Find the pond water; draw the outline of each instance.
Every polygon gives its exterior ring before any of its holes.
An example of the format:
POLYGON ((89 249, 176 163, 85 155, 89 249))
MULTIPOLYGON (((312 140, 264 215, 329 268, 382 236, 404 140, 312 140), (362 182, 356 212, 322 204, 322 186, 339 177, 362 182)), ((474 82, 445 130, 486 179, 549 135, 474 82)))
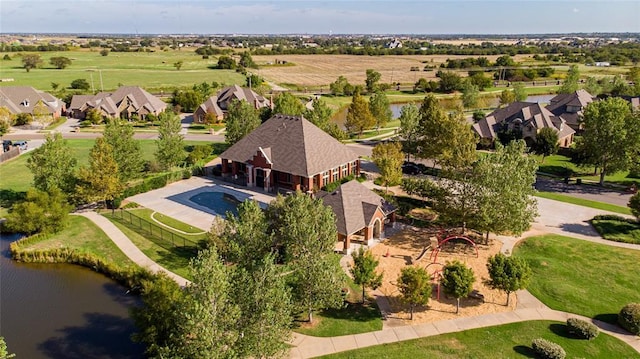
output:
POLYGON ((82 267, 65 264, 31 264, 19 263, 11 260, 8 247, 10 242, 16 240, 20 236, 1 234, 0 241, 0 335, 5 337, 9 351, 16 354, 18 359, 63 358, 67 359, 144 358, 144 346, 131 342, 130 336, 136 330, 128 312, 129 308, 140 303, 138 298, 126 293, 127 289, 102 275, 82 267))

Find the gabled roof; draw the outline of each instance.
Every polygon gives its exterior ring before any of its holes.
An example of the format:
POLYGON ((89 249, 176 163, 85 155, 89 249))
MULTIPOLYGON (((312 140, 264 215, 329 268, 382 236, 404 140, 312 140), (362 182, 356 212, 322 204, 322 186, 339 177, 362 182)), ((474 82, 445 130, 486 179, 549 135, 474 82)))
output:
POLYGON ((583 109, 590 103, 594 101, 596 98, 583 89, 582 89, 570 94, 559 94, 551 99, 549 105, 545 108, 555 115, 560 116, 570 125, 577 126, 583 109), (581 109, 577 112, 568 112, 566 108, 569 107, 578 107, 581 109))
POLYGON ((223 112, 221 108, 219 107, 218 102, 218 97, 214 95, 214 96, 209 97, 206 101, 199 106, 200 111, 204 113, 212 112, 217 116, 222 116, 223 112))
POLYGON ((56 98, 50 94, 42 91, 37 90, 32 87, 26 86, 8 86, 4 87, 0 87, 0 105, 8 108, 13 114, 26 113, 33 113, 34 108, 38 102, 42 102, 46 107, 48 113, 54 113, 64 108, 65 104, 62 100, 56 98))
POLYGON ((114 103, 119 104, 127 97, 131 99, 136 109, 140 108, 145 105, 149 108, 162 113, 167 106, 165 102, 147 92, 143 89, 136 86, 122 86, 112 93, 110 97, 114 103))
POLYGON ((338 233, 348 235, 355 233, 368 226, 371 222, 378 208, 385 216, 397 210, 381 197, 357 181, 353 180, 343 184, 333 192, 319 192, 317 197, 322 199, 325 205, 330 206, 333 210, 336 216, 336 222, 338 233))
POLYGON ((237 85, 232 85, 234 86, 227 87, 223 89, 217 93, 217 103, 221 108, 226 109, 228 105, 232 100, 236 99, 242 101, 246 101, 250 103, 253 107, 260 108, 270 106, 270 101, 248 88, 244 88, 237 85))
POLYGON ((268 155, 272 165, 272 169, 279 171, 309 178, 315 175, 358 159, 358 155, 353 152, 346 146, 326 133, 310 122, 302 117, 282 115, 275 115, 221 154, 221 158, 236 162, 247 163, 261 150, 268 155))
POLYGON ((74 95, 72 99, 70 109, 78 109, 83 111, 89 108, 94 108, 101 109, 105 112, 111 114, 117 114, 119 106, 126 98, 137 111, 145 109, 149 112, 161 112, 165 110, 167 106, 165 102, 152 95, 140 87, 132 86, 122 86, 113 93, 105 92, 101 92, 95 95, 74 95))

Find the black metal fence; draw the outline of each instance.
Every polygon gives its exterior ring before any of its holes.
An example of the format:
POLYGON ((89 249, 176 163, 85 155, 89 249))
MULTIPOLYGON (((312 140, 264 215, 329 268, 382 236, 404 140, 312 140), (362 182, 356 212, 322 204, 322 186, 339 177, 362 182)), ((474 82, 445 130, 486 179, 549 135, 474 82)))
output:
POLYGON ((173 247, 183 247, 187 248, 190 247, 197 251, 198 247, 198 242, 164 228, 156 223, 146 218, 143 218, 127 210, 120 209, 113 213, 114 217, 118 218, 134 226, 142 231, 143 233, 148 234, 166 244, 169 244, 173 247))

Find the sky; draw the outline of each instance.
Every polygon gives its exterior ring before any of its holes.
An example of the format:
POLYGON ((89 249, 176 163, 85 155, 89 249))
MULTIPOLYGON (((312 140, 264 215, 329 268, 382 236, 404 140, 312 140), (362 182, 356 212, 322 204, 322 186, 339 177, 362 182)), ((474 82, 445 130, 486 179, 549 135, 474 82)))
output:
POLYGON ((550 1, 532 0, 473 1, 389 0, 368 1, 364 0, 327 0, 323 1, 267 0, 196 0, 0 0, 0 33, 107 33, 132 34, 347 34, 508 34, 602 32, 640 32, 640 1, 601 0, 583 1, 561 0, 550 1))

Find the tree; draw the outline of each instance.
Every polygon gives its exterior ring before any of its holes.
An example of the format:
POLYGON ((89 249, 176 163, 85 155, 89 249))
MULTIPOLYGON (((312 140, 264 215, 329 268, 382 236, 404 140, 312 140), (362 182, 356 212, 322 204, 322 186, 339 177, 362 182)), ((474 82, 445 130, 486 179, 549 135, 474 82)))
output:
POLYGON ((67 202, 63 193, 56 187, 52 188, 48 191, 42 191, 32 187, 28 190, 24 201, 14 204, 6 218, 5 226, 10 231, 30 235, 36 233, 57 233, 66 227, 68 220, 68 215, 72 208, 67 202))
POLYGON ((257 66, 252 58, 251 54, 249 51, 245 51, 240 54, 240 56, 239 65, 245 68, 258 68, 258 66, 257 66))
POLYGON ((447 262, 442 271, 442 278, 440 283, 445 293, 456 298, 456 314, 459 313, 460 298, 467 297, 472 291, 475 278, 473 270, 457 260, 452 262, 447 262))
POLYGON ((571 65, 568 71, 567 76, 564 81, 560 88, 558 89, 558 93, 565 94, 570 94, 576 92, 579 88, 578 84, 580 76, 579 70, 577 65, 571 65))
POLYGON ((234 59, 229 56, 223 55, 218 58, 218 62, 217 67, 219 69, 234 69, 238 66, 237 65, 234 59))
POLYGON ((506 89, 501 92, 499 99, 500 106, 506 106, 516 101, 515 93, 511 90, 506 89))
POLYGON ((113 149, 103 137, 98 137, 89 155, 89 166, 80 168, 78 174, 78 183, 76 187, 76 191, 78 196, 87 203, 111 201, 119 195, 123 187, 118 177, 118 166, 113 156, 113 149))
POLYGON ((450 71, 445 71, 439 70, 436 75, 436 76, 440 78, 439 87, 439 91, 445 93, 451 93, 460 89, 462 81, 460 76, 454 72, 450 71))
POLYGON ((272 226, 272 233, 277 240, 276 247, 280 249, 283 260, 293 271, 291 280, 293 296, 296 307, 308 313, 309 322, 313 322, 313 312, 319 308, 339 307, 342 303, 340 278, 338 274, 340 269, 331 258, 337 235, 335 216, 331 208, 324 205, 321 199, 315 199, 299 191, 294 194, 286 197, 278 196, 270 205, 268 209, 268 217, 272 226))
POLYGON ((92 87, 86 79, 76 79, 72 81, 70 85, 71 89, 85 90, 85 91, 90 89, 92 87))
POLYGON ((354 263, 350 270, 352 276, 355 284, 362 286, 362 302, 364 305, 365 299, 365 289, 368 287, 374 290, 382 285, 383 274, 375 272, 379 262, 377 259, 375 259, 372 253, 361 247, 358 251, 352 254, 352 256, 354 263))
POLYGON ((33 120, 33 116, 29 113, 20 113, 15 116, 15 125, 17 126, 21 126, 30 124, 33 120))
POLYGON ((513 92, 515 99, 515 101, 525 101, 527 97, 528 97, 523 83, 518 82, 513 84, 513 92))
POLYGON ((367 92, 370 93, 375 93, 378 88, 378 82, 381 78, 381 74, 378 72, 372 69, 367 69, 366 72, 366 78, 365 83, 367 92))
POLYGON ((640 221, 640 192, 638 192, 630 198, 628 203, 628 207, 629 207, 633 215, 640 221))
POLYGON ((85 120, 90 122, 91 124, 96 125, 101 124, 104 120, 104 118, 102 114, 98 109, 95 108, 91 108, 86 111, 85 116, 85 120))
POLYGON ((259 127, 261 123, 258 111, 250 104, 246 101, 241 101, 234 99, 229 105, 227 115, 225 119, 226 125, 225 139, 228 144, 234 144, 258 127, 259 127))
POLYGON ((173 92, 172 101, 173 105, 180 105, 182 109, 186 112, 192 112, 196 110, 205 99, 205 96, 199 91, 194 89, 184 90, 178 90, 177 89, 173 92))
POLYGON ((380 170, 380 178, 386 187, 400 184, 402 179, 402 165, 404 157, 401 151, 402 145, 398 142, 388 142, 386 143, 380 143, 375 146, 372 151, 372 160, 380 170))
POLYGON ((176 62, 173 65, 176 69, 177 70, 179 71, 183 65, 184 62, 181 60, 176 62))
POLYGON ((144 165, 140 143, 134 137, 134 133, 132 125, 127 122, 117 119, 108 122, 105 128, 103 136, 106 142, 112 147, 114 160, 117 164, 118 170, 118 177, 123 184, 130 180, 139 176, 143 169, 144 165))
POLYGON ((72 62, 69 58, 65 57, 51 57, 50 60, 50 64, 54 66, 58 69, 64 69, 69 66, 72 62))
POLYGON ((477 85, 473 84, 471 80, 463 81, 462 92, 462 103, 465 108, 472 108, 477 106, 479 94, 479 89, 477 85))
POLYGON ((372 115, 376 121, 376 126, 378 129, 386 126, 386 125, 392 118, 392 110, 391 112, 389 101, 386 95, 382 92, 377 92, 369 99, 369 108, 372 115))
POLYGON ((100 55, 104 57, 108 56, 109 54, 109 50, 107 49, 103 49, 100 51, 100 55))
POLYGON ((333 111, 321 98, 315 98, 312 103, 312 109, 305 110, 304 117, 318 127, 333 137, 339 140, 345 139, 346 135, 343 130, 339 128, 337 124, 330 121, 333 111))
POLYGON ((367 102, 358 91, 353 96, 346 118, 344 125, 349 133, 357 133, 360 137, 364 131, 364 130, 372 128, 376 124, 376 120, 371 113, 367 102))
POLYGON ((7 347, 4 337, 1 337, 0 335, 0 359, 7 359, 14 358, 15 356, 15 354, 13 354, 9 353, 7 347))
POLYGON ((235 351, 240 358, 268 358, 275 357, 289 350, 288 340, 290 336, 290 328, 293 321, 292 316, 291 294, 286 282, 286 278, 281 267, 275 264, 273 255, 268 255, 255 267, 248 270, 243 267, 238 267, 234 272, 232 278, 232 291, 233 299, 240 311, 236 324, 237 330, 240 334, 235 351))
POLYGON ((418 145, 419 151, 416 155, 421 158, 426 158, 435 159, 439 155, 444 144, 441 141, 446 119, 446 115, 440 105, 436 97, 429 93, 424 99, 419 110, 419 118, 418 122, 419 136, 420 140, 418 145))
POLYGON ((602 93, 602 87, 597 78, 593 77, 589 76, 591 77, 587 77, 586 82, 585 80, 584 88, 587 92, 593 96, 596 96, 602 93))
POLYGON ((11 113, 11 112, 7 107, 1 106, 0 107, 0 137, 1 137, 8 132, 9 128, 15 123, 15 115, 11 113))
POLYGON ((53 116, 51 112, 50 112, 48 108, 42 100, 39 100, 36 104, 33 109, 33 118, 36 122, 40 123, 41 127, 44 128, 53 121, 53 116))
POLYGON ((255 201, 248 200, 242 203, 238 206, 238 215, 236 216, 230 213, 222 235, 220 239, 220 255, 227 260, 240 265, 251 267, 256 263, 262 261, 264 257, 272 252, 275 248, 265 213, 255 201))
POLYGON ((42 191, 51 192, 52 188, 57 188, 61 190, 66 194, 70 194, 75 187, 75 180, 74 171, 77 161, 67 143, 59 132, 53 135, 47 135, 42 146, 34 150, 31 156, 27 160, 27 166, 31 171, 33 175, 33 183, 34 187, 42 191))
POLYGON ((26 54, 22 56, 22 61, 23 67, 28 73, 32 69, 38 68, 43 64, 43 60, 41 59, 40 55, 36 54, 26 54))
POLYGON ((469 77, 472 83, 473 84, 478 87, 479 91, 483 91, 487 88, 492 86, 492 82, 491 78, 487 77, 481 72, 478 72, 473 74, 469 73, 470 77, 469 77))
POLYGON ((550 127, 543 127, 536 135, 535 145, 533 149, 536 154, 542 155, 542 163, 544 163, 545 157, 557 153, 559 145, 558 144, 558 132, 554 129, 550 127))
POLYGON ((402 295, 402 300, 408 304, 410 308, 410 320, 413 320, 414 311, 416 306, 421 305, 427 305, 432 293, 432 285, 430 276, 424 268, 411 266, 402 268, 401 273, 397 281, 398 289, 402 295))
POLYGON ((347 80, 344 76, 339 76, 334 82, 330 84, 330 89, 331 93, 335 96, 341 96, 346 95, 345 90, 345 89, 349 84, 347 80))
POLYGON ((277 114, 281 114, 293 116, 301 116, 305 111, 305 107, 301 101, 290 93, 288 92, 283 92, 274 99, 274 108, 273 113, 277 114))
POLYGON ((418 150, 418 143, 420 138, 419 119, 420 116, 419 111, 416 105, 411 103, 402 107, 399 119, 400 123, 399 134, 402 139, 403 150, 407 155, 407 160, 410 160, 410 154, 416 154, 418 150))
POLYGON ((508 257, 501 253, 496 254, 488 259, 487 266, 490 278, 487 283, 491 288, 501 290, 507 293, 507 298, 506 306, 509 306, 510 298, 510 294, 515 291, 526 288, 528 284, 531 274, 531 270, 526 261, 522 258, 512 256, 508 257))
POLYGON ((623 170, 628 169, 632 162, 634 156, 640 153, 640 115, 631 112, 628 102, 620 98, 611 97, 604 100, 591 102, 585 109, 583 115, 584 132, 578 150, 583 152, 586 157, 586 163, 600 168, 600 185, 603 185, 605 176, 623 170))
POLYGON ((156 140, 157 148, 155 155, 157 160, 164 169, 169 169, 179 164, 185 158, 184 147, 184 137, 180 134, 181 128, 181 122, 179 116, 168 112, 164 112, 159 117, 158 140, 156 140))

